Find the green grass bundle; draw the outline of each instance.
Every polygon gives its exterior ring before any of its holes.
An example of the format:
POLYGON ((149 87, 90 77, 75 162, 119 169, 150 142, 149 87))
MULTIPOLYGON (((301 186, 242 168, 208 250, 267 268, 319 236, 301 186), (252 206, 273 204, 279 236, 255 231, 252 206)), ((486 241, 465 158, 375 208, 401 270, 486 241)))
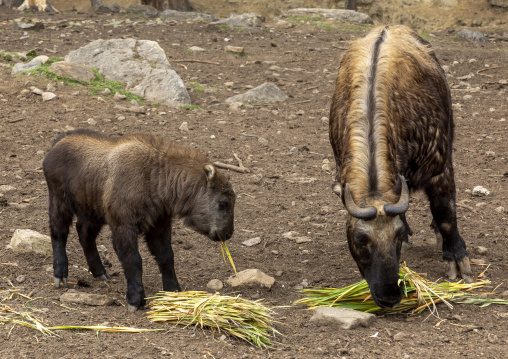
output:
POLYGON ((186 292, 160 292, 157 296, 150 298, 148 317, 151 321, 164 321, 188 326, 192 325, 207 328, 228 334, 254 344, 262 348, 266 348, 271 345, 270 336, 279 333, 272 326, 274 322, 272 318, 274 313, 272 309, 261 304, 260 300, 254 301, 244 299, 239 296, 233 297, 199 291, 188 291, 186 292))
POLYGON ((372 298, 367 282, 364 280, 344 288, 337 289, 333 288, 311 288, 300 291, 306 296, 294 302, 308 306, 312 309, 318 307, 332 307, 349 308, 365 312, 396 313, 419 313, 428 307, 432 312, 436 312, 436 304, 440 302, 445 303, 448 307, 453 308, 450 302, 472 295, 469 291, 489 283, 489 281, 478 281, 474 283, 467 284, 459 282, 455 283, 450 282, 434 283, 429 282, 416 273, 409 269, 406 265, 402 265, 399 272, 399 285, 403 285, 403 296, 400 304, 392 308, 379 308, 372 298))

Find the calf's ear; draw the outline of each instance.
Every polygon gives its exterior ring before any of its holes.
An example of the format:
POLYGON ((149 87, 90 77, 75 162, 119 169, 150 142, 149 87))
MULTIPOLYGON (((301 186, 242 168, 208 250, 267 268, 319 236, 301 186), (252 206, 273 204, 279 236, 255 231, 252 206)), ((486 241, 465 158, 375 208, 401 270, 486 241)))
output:
POLYGON ((204 169, 207 176, 207 179, 209 182, 213 180, 216 174, 216 171, 214 166, 210 164, 206 164, 205 166, 204 164, 204 169))

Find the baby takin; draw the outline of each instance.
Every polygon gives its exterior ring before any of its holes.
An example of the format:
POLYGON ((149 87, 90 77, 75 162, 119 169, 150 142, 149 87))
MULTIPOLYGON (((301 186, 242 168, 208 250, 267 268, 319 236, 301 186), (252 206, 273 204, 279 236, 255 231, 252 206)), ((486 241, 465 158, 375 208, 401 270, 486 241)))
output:
POLYGON ((224 241, 230 239, 234 230, 234 210, 236 195, 228 179, 213 166, 206 156, 196 151, 151 135, 140 134, 115 138, 111 138, 92 131, 76 130, 64 134, 58 137, 43 162, 43 171, 47 182, 49 194, 49 217, 53 256, 55 286, 67 285, 68 269, 68 260, 65 249, 70 226, 74 217, 77 217, 76 229, 92 276, 105 280, 110 279, 102 263, 96 247, 96 239, 102 227, 106 224, 111 228, 114 249, 122 265, 127 283, 127 299, 129 311, 134 311, 145 304, 145 294, 142 281, 142 259, 138 250, 138 237, 143 234, 150 251, 158 264, 162 277, 163 291, 181 291, 174 268, 174 256, 171 244, 172 218, 183 218, 185 225, 215 241, 224 241))

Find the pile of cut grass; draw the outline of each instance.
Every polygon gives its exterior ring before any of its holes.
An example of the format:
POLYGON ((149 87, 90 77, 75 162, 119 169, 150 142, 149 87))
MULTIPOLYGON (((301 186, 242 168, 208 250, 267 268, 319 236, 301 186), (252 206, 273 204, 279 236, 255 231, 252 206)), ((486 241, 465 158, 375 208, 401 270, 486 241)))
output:
POLYGON ((473 289, 478 288, 490 283, 488 280, 480 281, 468 284, 460 282, 454 283, 450 282, 434 283, 429 282, 415 272, 410 269, 404 264, 400 267, 399 276, 399 285, 403 285, 403 297, 400 304, 392 308, 379 308, 371 296, 367 282, 364 280, 343 288, 338 289, 334 288, 311 288, 300 291, 306 296, 298 300, 294 303, 307 305, 312 309, 319 307, 333 307, 348 308, 371 313, 421 313, 425 308, 429 308, 430 312, 437 314, 437 309, 436 304, 443 301, 449 308, 453 308, 451 302, 466 298, 476 296, 470 292, 473 289))
POLYGON ((262 348, 266 348, 271 345, 270 336, 280 333, 273 326, 273 309, 261 304, 261 300, 252 301, 239 297, 225 296, 218 294, 212 294, 201 291, 188 291, 186 292, 160 292, 157 296, 150 298, 148 317, 153 322, 161 321, 188 326, 193 325, 202 328, 208 328, 212 330, 230 335, 248 342, 262 348))

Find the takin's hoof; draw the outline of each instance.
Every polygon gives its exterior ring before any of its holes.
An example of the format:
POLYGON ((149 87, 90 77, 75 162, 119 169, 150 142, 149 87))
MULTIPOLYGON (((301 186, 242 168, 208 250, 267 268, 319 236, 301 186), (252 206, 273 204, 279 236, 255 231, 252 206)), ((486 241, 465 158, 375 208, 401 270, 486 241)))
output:
POLYGON ((59 289, 62 283, 64 287, 67 288, 67 277, 61 277, 63 278, 55 277, 54 278, 55 287, 59 289))
POLYGON ((138 309, 142 310, 145 309, 144 305, 136 306, 129 304, 127 304, 127 308, 129 312, 133 313, 137 311, 138 309))
POLYGON ((456 281, 459 275, 459 273, 465 283, 473 283, 473 277, 472 272, 470 266, 469 258, 465 256, 462 260, 456 261, 444 261, 447 263, 448 269, 446 274, 450 281, 456 281))
POLYGON ((111 279, 111 276, 109 274, 105 273, 97 277, 99 280, 106 281, 111 279))

